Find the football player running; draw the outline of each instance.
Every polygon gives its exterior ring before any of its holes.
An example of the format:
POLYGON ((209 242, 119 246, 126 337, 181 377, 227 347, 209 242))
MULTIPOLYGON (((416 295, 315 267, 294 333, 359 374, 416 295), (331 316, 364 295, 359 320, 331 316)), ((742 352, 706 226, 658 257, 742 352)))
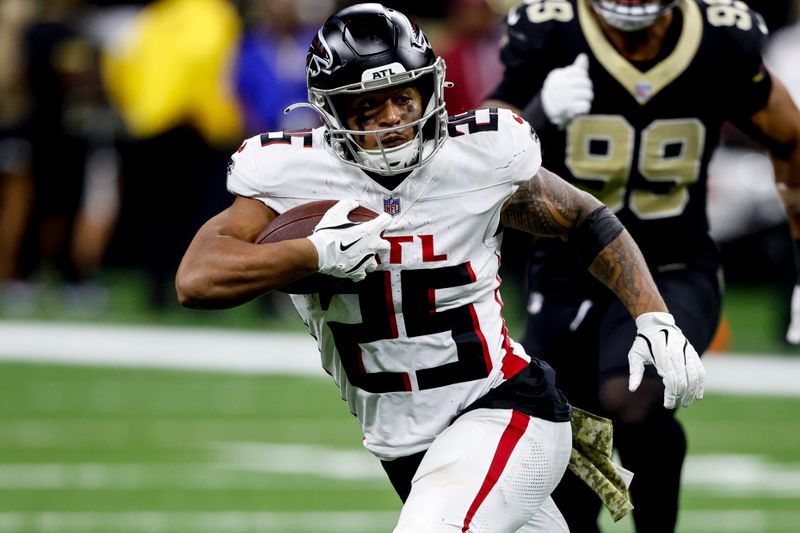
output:
POLYGON ((445 67, 418 26, 398 12, 375 3, 350 7, 331 16, 314 38, 307 57, 309 104, 323 119, 325 126, 309 131, 267 133, 248 139, 232 157, 227 188, 237 196, 230 207, 206 223, 198 232, 183 258, 176 281, 179 300, 188 307, 227 308, 318 271, 347 280, 344 284, 320 293, 291 295, 293 303, 318 344, 324 369, 332 376, 362 429, 365 447, 379 458, 404 504, 395 532, 513 532, 568 531, 550 495, 568 464, 571 446, 570 405, 555 385, 553 370, 509 338, 503 319, 498 268, 503 226, 565 240, 581 258, 591 273, 615 293, 639 326, 629 336, 631 385, 637 387, 645 364, 655 365, 665 384, 663 403, 688 405, 703 396, 704 370, 694 349, 675 325, 633 240, 607 207, 541 167, 540 142, 528 123, 508 110, 482 109, 448 119, 443 98, 445 67), (341 200, 326 214, 310 237, 259 245, 252 244, 261 230, 280 213, 307 202, 326 198, 341 200), (362 224, 349 223, 346 214, 358 204, 383 214, 362 224))
MULTIPOLYGON (((706 209, 708 164, 725 120, 732 120, 769 147, 795 239, 800 237, 800 115, 781 82, 764 69, 760 50, 767 31, 760 16, 739 0, 531 0, 509 11, 501 57, 505 65, 504 77, 485 105, 512 108, 530 120, 541 136, 545 166, 601 201, 618 216, 640 247, 666 304, 691 343, 702 352, 708 347, 719 321, 721 302, 718 252, 709 235, 706 209)), ((611 292, 591 278, 566 244, 552 239, 535 243, 529 269, 529 314, 523 346, 555 368, 559 385, 572 404, 610 417, 614 423, 614 441, 624 466, 637 473, 631 485, 635 526, 640 533, 672 532, 676 525, 681 470, 686 450, 685 434, 671 407, 662 403, 663 387, 655 372, 648 371, 637 392, 627 390, 627 345, 637 326, 611 292)), ((601 503, 583 483, 567 474, 554 494, 572 529, 583 533, 598 531, 596 515, 601 503)))

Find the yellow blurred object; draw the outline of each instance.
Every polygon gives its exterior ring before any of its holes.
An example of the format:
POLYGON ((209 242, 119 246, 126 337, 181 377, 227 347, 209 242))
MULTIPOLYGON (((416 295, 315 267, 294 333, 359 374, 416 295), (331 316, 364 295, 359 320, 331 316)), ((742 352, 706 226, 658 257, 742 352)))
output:
POLYGON ((240 32, 240 22, 233 6, 227 0, 157 0, 143 9, 137 18, 130 36, 117 47, 105 53, 103 60, 103 76, 111 97, 119 108, 131 133, 139 137, 151 137, 182 124, 192 124, 212 144, 235 142, 242 134, 241 118, 233 90, 231 69, 240 32))

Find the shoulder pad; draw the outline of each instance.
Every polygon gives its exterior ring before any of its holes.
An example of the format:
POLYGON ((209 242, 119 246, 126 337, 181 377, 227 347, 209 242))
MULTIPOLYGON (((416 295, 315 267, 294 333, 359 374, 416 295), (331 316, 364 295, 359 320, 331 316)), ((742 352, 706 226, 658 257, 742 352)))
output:
POLYGON ((762 16, 740 0, 718 1, 712 2, 708 0, 689 0, 697 2, 703 15, 706 31, 725 40, 727 45, 734 50, 748 54, 759 54, 768 35, 768 29, 762 16))
POLYGON ((319 143, 321 138, 315 135, 313 130, 271 132, 257 135, 246 140, 232 156, 228 166, 227 186, 229 191, 240 196, 259 197, 285 180, 285 170, 300 166, 304 155, 311 155, 320 148, 314 144, 319 143))
POLYGON ((504 135, 508 134, 510 130, 516 131, 522 129, 536 139, 536 135, 530 124, 516 113, 508 109, 502 108, 480 108, 456 115, 448 117, 448 133, 450 137, 460 137, 464 135, 485 132, 499 132, 504 135))
POLYGON ((299 148, 311 148, 313 145, 313 130, 283 131, 262 133, 259 137, 261 147, 265 147, 273 145, 287 145, 299 148))
POLYGON ((498 131, 499 124, 498 119, 498 108, 482 108, 455 115, 448 118, 448 135, 451 137, 459 137, 468 134, 490 131, 498 131))
POLYGON ((577 12, 575 0, 548 0, 543 2, 531 3, 526 2, 511 9, 505 19, 504 34, 501 44, 504 55, 512 55, 518 53, 527 56, 531 53, 545 48, 552 34, 561 30, 572 22, 577 21, 577 12))
POLYGON ((508 109, 497 109, 499 126, 500 131, 514 138, 517 144, 528 144, 532 140, 534 144, 539 144, 539 139, 532 125, 525 119, 518 114, 508 109))
POLYGON ((538 137, 528 122, 511 110, 503 108, 483 108, 452 117, 448 126, 448 132, 451 137, 455 137, 455 142, 471 144, 470 150, 476 150, 499 174, 497 175, 515 184, 527 179, 537 171, 541 162, 541 150, 538 137))

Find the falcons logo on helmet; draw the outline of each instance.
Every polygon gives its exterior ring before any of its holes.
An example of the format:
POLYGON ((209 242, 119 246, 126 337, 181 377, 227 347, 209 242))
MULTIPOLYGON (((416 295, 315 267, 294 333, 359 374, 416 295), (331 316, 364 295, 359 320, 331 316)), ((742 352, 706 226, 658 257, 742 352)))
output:
POLYGON ((427 38, 415 21, 409 19, 405 19, 409 22, 411 29, 411 40, 413 45, 423 50, 432 49, 431 45, 427 38))
POLYGON ((320 30, 312 41, 311 47, 308 58, 308 72, 311 77, 316 76, 323 72, 328 72, 333 64, 333 58, 332 53, 320 30))

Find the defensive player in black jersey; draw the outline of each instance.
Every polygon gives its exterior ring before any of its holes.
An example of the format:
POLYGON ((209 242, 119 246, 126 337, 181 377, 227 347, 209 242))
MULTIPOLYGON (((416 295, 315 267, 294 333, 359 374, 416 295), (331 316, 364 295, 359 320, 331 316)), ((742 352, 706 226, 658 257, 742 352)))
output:
MULTIPOLYGON (((719 257, 709 234, 706 213, 707 166, 725 120, 733 121, 769 147, 795 238, 799 238, 800 114, 782 84, 762 64, 761 49, 767 30, 760 16, 738 0, 531 0, 510 11, 501 55, 506 74, 485 105, 513 107, 531 121, 543 140, 543 165, 604 202, 616 213, 639 244, 660 289, 683 331, 699 351, 708 348, 720 316, 719 257)), ((661 383, 650 373, 635 393, 628 392, 626 340, 636 327, 608 291, 585 274, 580 260, 560 242, 550 239, 535 243, 529 274, 529 317, 525 339, 526 350, 548 361, 556 370, 560 385, 574 405, 601 412, 615 420, 615 442, 624 466, 636 473, 631 487, 636 528, 641 533, 675 530, 681 469, 686 449, 685 435, 672 410, 662 407, 661 383), (596 373, 586 373, 586 358, 597 358, 596 373)), ((583 500, 596 499, 586 486, 567 474, 554 496, 574 532, 598 531, 596 513, 587 512, 583 500)))

